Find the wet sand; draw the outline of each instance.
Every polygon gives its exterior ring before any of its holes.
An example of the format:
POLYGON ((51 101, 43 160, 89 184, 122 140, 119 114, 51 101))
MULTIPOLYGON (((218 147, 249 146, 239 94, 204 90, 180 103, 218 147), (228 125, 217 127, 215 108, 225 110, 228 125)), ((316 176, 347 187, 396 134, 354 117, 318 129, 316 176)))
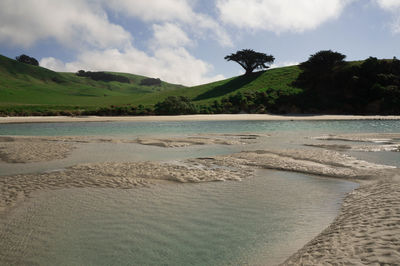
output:
POLYGON ((400 259, 400 175, 393 177, 380 178, 380 180, 365 184, 348 195, 345 200, 338 216, 330 226, 281 265, 399 265, 400 259))
MULTIPOLYGON (((94 187, 127 189, 143 186, 155 185, 159 182, 203 182, 237 180, 251 177, 255 169, 262 168, 283 170, 352 180, 360 183, 360 187, 346 197, 340 213, 331 226, 288 259, 283 265, 354 264, 397 264, 400 260, 400 174, 398 168, 364 161, 342 153, 336 149, 330 149, 331 141, 348 141, 347 147, 355 147, 354 141, 366 145, 375 145, 382 140, 389 145, 398 144, 399 134, 350 134, 337 136, 323 136, 317 140, 321 146, 310 147, 303 149, 256 150, 212 157, 163 162, 113 162, 82 164, 67 168, 43 173, 0 176, 0 211, 6 212, 23 200, 28 199, 34 191, 79 187, 94 187)), ((114 143, 135 143, 165 147, 183 147, 187 145, 220 144, 236 144, 255 140, 258 135, 233 135, 228 134, 164 139, 123 139, 84 137, 16 137, 12 136, 0 138, 1 158, 7 162, 28 161, 32 158, 43 160, 57 159, 56 154, 62 157, 69 156, 69 152, 79 143, 109 142, 114 143), (50 155, 45 158, 36 152, 44 146, 50 155)))
MULTIPOLYGON (((0 209, 4 210, 15 205, 19 201, 29 197, 31 193, 38 190, 55 189, 75 187, 132 188, 137 186, 154 184, 161 180, 185 183, 190 183, 233 180, 239 180, 250 177, 256 168, 273 169, 305 173, 323 176, 360 180, 371 180, 378 175, 388 174, 397 169, 393 167, 366 162, 334 151, 316 149, 314 150, 268 150, 250 151, 211 157, 164 162, 112 162, 81 164, 63 169, 41 173, 0 176, 0 209)), ((49 142, 47 146, 56 150, 58 147, 57 142, 49 142)))
MULTIPOLYGON (((328 228, 285 261, 282 265, 399 265, 400 259, 400 173, 398 168, 390 170, 379 171, 373 174, 368 182, 361 182, 361 186, 346 197, 338 216, 328 228)), ((400 134, 346 134, 344 135, 333 135, 320 137, 318 140, 360 142, 364 145, 344 145, 343 150, 382 151, 393 151, 398 152, 398 142, 400 134)), ((319 148, 337 149, 336 145, 327 145, 319 148)))
POLYGON ((123 121, 127 122, 148 121, 229 121, 251 120, 258 121, 288 121, 307 120, 311 121, 326 120, 400 120, 400 116, 367 116, 345 115, 280 115, 258 114, 219 114, 215 115, 189 115, 167 116, 116 116, 112 117, 102 116, 83 116, 79 117, 61 116, 44 116, 22 117, 0 117, 0 123, 32 123, 55 122, 110 122, 123 121))
POLYGON ((0 160, 9 163, 18 163, 43 162, 62 159, 67 157, 79 144, 86 143, 135 143, 143 145, 147 145, 168 148, 185 147, 197 145, 236 145, 254 143, 254 141, 260 137, 266 137, 269 135, 241 134, 212 134, 208 135, 204 134, 198 134, 200 135, 182 137, 168 138, 156 138, 142 137, 129 139, 81 136, 68 136, 54 137, 48 136, 44 137, 34 136, 0 136, 0 160))

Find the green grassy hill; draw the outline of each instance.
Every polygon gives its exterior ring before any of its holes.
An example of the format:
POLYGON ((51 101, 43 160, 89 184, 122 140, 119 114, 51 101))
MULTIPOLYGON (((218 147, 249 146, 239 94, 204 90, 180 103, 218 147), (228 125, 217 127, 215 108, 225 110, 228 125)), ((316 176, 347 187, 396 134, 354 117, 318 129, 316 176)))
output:
POLYGON ((80 77, 73 73, 59 73, 41 67, 24 64, 0 55, 0 110, 26 110, 31 112, 47 110, 93 110, 98 108, 112 105, 141 104, 141 98, 154 93, 183 88, 183 86, 171 84, 164 82, 158 86, 143 86, 139 83, 147 77, 123 73, 112 73, 116 75, 121 75, 129 78, 130 83, 110 82, 96 81, 86 77, 80 77))
POLYGON ((191 87, 187 87, 171 90, 161 92, 157 94, 157 99, 154 98, 154 95, 147 95, 142 98, 142 101, 147 104, 152 104, 169 96, 184 96, 189 98, 196 104, 208 104, 239 92, 279 92, 283 94, 292 94, 300 91, 299 89, 295 88, 290 85, 298 76, 300 72, 299 66, 288 66, 290 67, 277 68, 254 73, 248 76, 239 76, 224 80, 202 85, 191 87))
POLYGON ((206 105, 239 92, 261 92, 287 94, 296 93, 300 90, 289 86, 298 76, 300 72, 298 66, 283 67, 255 73, 249 76, 240 76, 216 82, 193 87, 186 87, 162 82, 161 86, 141 86, 140 82, 147 77, 130 74, 108 72, 117 75, 121 75, 129 78, 130 83, 96 81, 86 77, 81 77, 73 73, 59 73, 44 68, 21 63, 0 55, 0 112, 11 114, 25 114, 45 113, 49 111, 69 111, 96 110, 103 107, 116 106, 135 106, 142 105, 150 107, 169 96, 185 96, 198 105, 206 105))
POLYGON ((235 77, 199 86, 189 87, 162 82, 158 85, 145 86, 140 84, 146 77, 125 73, 103 72, 89 73, 79 76, 74 73, 59 73, 40 67, 21 63, 0 55, 0 115, 116 115, 126 115, 204 113, 317 113, 352 114, 398 114, 400 110, 400 59, 379 59, 371 57, 363 61, 343 62, 331 68, 329 64, 317 67, 302 70, 297 66, 282 67, 235 77), (117 81, 95 81, 99 78, 105 80, 119 80, 117 81))

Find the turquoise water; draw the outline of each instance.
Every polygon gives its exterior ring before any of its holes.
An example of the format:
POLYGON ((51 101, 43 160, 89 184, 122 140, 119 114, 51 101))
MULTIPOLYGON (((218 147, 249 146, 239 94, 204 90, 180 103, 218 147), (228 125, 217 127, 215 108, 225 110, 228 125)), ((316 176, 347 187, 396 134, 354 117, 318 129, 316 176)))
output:
MULTIPOLYGON (((164 184, 146 188, 128 190, 108 189, 66 189, 39 193, 4 217, 0 217, 0 264, 19 265, 272 265, 281 262, 328 226, 337 214, 342 198, 358 185, 337 179, 328 179, 294 173, 260 170, 255 177, 239 182, 223 182, 200 184, 164 184)), ((0 163, 0 175, 24 172, 38 172, 57 169, 84 162, 118 161, 171 160, 199 157, 272 147, 297 148, 311 136, 335 133, 400 132, 400 121, 374 121, 240 121, 196 122, 117 122, 16 124, 0 125, 0 135, 76 135, 90 135, 120 137, 187 135, 201 133, 241 133, 245 132, 271 134, 271 137, 260 138, 257 143, 241 146, 230 146, 216 145, 169 149, 135 144, 83 144, 68 158, 47 163, 13 164, 0 163)), ((363 153, 357 152, 356 156, 381 163, 398 164, 400 153, 363 153)))
POLYGON ((147 188, 128 190, 98 189, 66 189, 43 193, 18 208, 0 227, 0 264, 21 265, 268 265, 280 263, 326 227, 336 215, 343 195, 355 188, 357 184, 331 179, 312 177, 304 175, 263 170, 256 177, 239 182, 229 182, 198 184, 168 184, 147 188))
POLYGON ((315 131, 328 133, 341 132, 400 132, 400 120, 389 121, 381 120, 371 120, 369 121, 215 121, 191 122, 187 121, 183 122, 115 122, 61 123, 0 124, 0 135, 40 135, 49 136, 72 135, 134 135, 163 134, 167 135, 184 134, 211 133, 229 133, 252 132, 256 133, 297 131, 302 132, 310 132, 315 131))

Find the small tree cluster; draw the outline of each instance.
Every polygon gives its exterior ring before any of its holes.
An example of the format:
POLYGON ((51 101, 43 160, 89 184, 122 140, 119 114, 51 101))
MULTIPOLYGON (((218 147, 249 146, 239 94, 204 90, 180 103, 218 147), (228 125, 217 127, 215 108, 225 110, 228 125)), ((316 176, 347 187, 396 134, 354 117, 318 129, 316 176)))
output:
POLYGON ((104 72, 94 72, 88 71, 80 70, 75 74, 78 76, 84 77, 88 77, 92 79, 97 81, 101 81, 108 82, 115 81, 123 83, 130 83, 130 81, 127 77, 119 75, 116 75, 104 72))
POLYGON ((21 55, 16 57, 16 60, 19 62, 32 65, 37 66, 39 66, 39 62, 34 58, 26 55, 24 54, 21 55))
POLYGON ((347 57, 346 56, 342 54, 337 52, 333 52, 332 50, 322 50, 310 56, 308 60, 300 64, 299 66, 303 71, 308 72, 324 72, 329 71, 336 67, 343 66, 346 62, 343 60, 347 57))
POLYGON ((109 116, 125 116, 129 115, 133 116, 154 115, 154 112, 152 108, 143 106, 144 105, 133 106, 129 105, 119 106, 112 105, 108 107, 102 107, 96 110, 86 112, 85 115, 109 116))
POLYGON ((194 114, 198 113, 198 109, 197 108, 187 97, 181 96, 168 96, 164 101, 156 103, 154 110, 156 114, 161 115, 175 115, 194 114))
POLYGON ((257 91, 239 92, 223 98, 219 101, 215 100, 209 107, 202 106, 201 111, 206 110, 205 113, 230 113, 234 114, 243 112, 248 113, 292 113, 300 111, 291 99, 301 92, 299 91, 286 92, 270 88, 265 91, 257 91))
POLYGON ((160 86, 162 82, 161 81, 159 78, 146 78, 142 80, 141 79, 140 85, 147 86, 160 86))

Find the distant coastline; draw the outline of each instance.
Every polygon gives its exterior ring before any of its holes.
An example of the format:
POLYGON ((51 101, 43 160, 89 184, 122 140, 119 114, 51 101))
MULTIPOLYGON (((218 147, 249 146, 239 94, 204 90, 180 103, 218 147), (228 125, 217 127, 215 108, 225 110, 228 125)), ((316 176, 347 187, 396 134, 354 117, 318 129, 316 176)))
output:
POLYGON ((213 115, 188 115, 166 116, 75 116, 77 117, 69 116, 50 116, 4 117, 0 117, 0 124, 17 123, 49 123, 54 122, 58 123, 63 122, 143 122, 166 121, 233 121, 247 120, 262 121, 262 120, 269 121, 307 121, 330 120, 400 120, 400 116, 396 116, 392 115, 388 116, 376 115, 377 116, 370 115, 366 116, 356 115, 279 115, 257 114, 217 114, 213 115))

